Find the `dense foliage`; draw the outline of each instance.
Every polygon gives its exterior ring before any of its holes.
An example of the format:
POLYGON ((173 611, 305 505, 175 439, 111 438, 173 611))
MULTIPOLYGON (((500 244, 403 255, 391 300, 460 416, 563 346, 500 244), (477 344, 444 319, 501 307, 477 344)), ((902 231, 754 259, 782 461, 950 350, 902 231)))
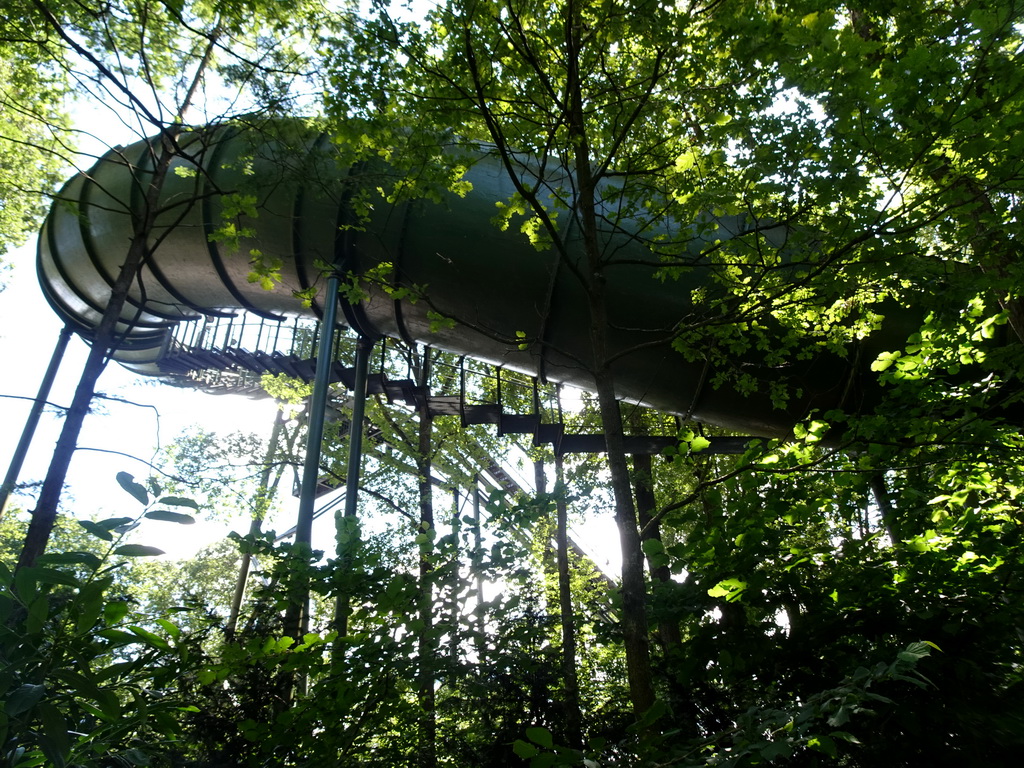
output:
MULTIPOLYGON (((225 458, 227 442, 198 432, 176 446, 173 490, 120 477, 141 516, 58 526, 46 555, 14 571, 21 530, 4 520, 0 600, 0 763, 6 766, 531 765, 1012 765, 1024 744, 1021 667, 1024 576, 1021 542, 1021 217, 1024 19, 1017 0, 848 4, 785 0, 448 1, 415 18, 382 1, 338 13, 307 4, 207 2, 25 3, 26 37, 5 18, 0 29, 0 247, 24 237, 50 184, 64 92, 112 93, 143 130, 177 131, 207 77, 246 88, 246 107, 269 115, 289 112, 297 81, 318 77, 324 103, 303 102, 354 159, 385 158, 395 172, 389 182, 358 193, 360 205, 459 190, 469 149, 498 156, 517 191, 495 209, 495 224, 575 261, 588 303, 596 394, 567 417, 580 430, 607 434, 607 458, 559 456, 430 414, 426 407, 373 402, 359 515, 339 518, 327 553, 279 542, 259 524, 217 554, 180 564, 144 565, 149 547, 121 540, 137 528, 188 522, 201 498, 263 515, 294 452, 295 426, 281 448, 231 440, 253 455, 248 481, 209 465, 225 458), (802 395, 751 374, 752 355, 781 371, 828 352, 857 361, 878 385, 826 412, 801 412, 791 439, 754 441, 742 455, 707 455, 714 429, 617 404, 609 377, 603 271, 617 259, 616 237, 645 245, 653 277, 672 282, 699 268, 710 278, 671 333, 676 350, 711 370, 706 387, 731 386, 786 409, 802 395), (570 543, 566 521, 613 509, 623 572, 606 575, 570 543), (660 457, 628 456, 621 435, 665 428, 679 429, 679 447, 660 457), (693 248, 693 232, 729 216, 746 224, 738 236, 693 248), (494 465, 521 463, 536 474, 525 492, 486 476, 494 465), (905 343, 880 347, 876 331, 884 322, 905 328, 905 343), (291 635, 288 619, 310 596, 309 632, 291 635), (235 551, 245 564, 235 591, 235 551)), ((442 395, 454 391, 444 354, 392 344, 384 366, 442 395)), ((324 476, 344 477, 345 420, 333 435, 324 476)), ((240 116, 223 89, 204 103, 204 118, 240 116)), ((486 380, 473 391, 483 401, 494 394, 486 380)))

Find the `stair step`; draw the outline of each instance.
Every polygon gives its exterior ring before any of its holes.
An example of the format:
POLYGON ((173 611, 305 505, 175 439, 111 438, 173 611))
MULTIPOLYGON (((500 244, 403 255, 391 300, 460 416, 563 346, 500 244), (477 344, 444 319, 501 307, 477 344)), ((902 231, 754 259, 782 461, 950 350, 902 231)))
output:
POLYGON ((242 348, 236 348, 230 347, 224 349, 223 353, 233 360, 238 366, 255 373, 262 374, 270 372, 255 355, 242 348))
MULTIPOLYGON (((345 481, 328 476, 323 476, 318 478, 315 493, 315 498, 319 498, 340 489, 345 486, 345 481)), ((292 494, 295 498, 299 498, 301 490, 301 482, 297 479, 292 488, 292 494)))
POLYGON ((495 461, 491 459, 485 470, 502 488, 507 494, 515 495, 524 491, 513 478, 495 461))
POLYGON ((163 358, 159 362, 160 370, 167 373, 185 375, 195 368, 186 359, 185 354, 175 354, 175 355, 163 358))
MULTIPOLYGON (((367 375, 367 385, 366 394, 387 394, 387 381, 383 374, 377 373, 367 375)), ((353 389, 353 385, 348 385, 349 389, 353 389)), ((352 369, 353 374, 354 376, 354 369, 352 369)))
POLYGON ((550 444, 554 446, 556 452, 558 452, 560 442, 564 433, 564 424, 558 423, 539 423, 534 434, 534 439, 533 444, 535 448, 545 444, 550 444))
POLYGON ((461 408, 462 398, 457 395, 450 395, 448 396, 431 396, 427 398, 428 410, 432 416, 461 416, 461 408))
POLYGON ((385 380, 384 385, 385 393, 390 403, 400 400, 409 405, 417 405, 420 400, 420 389, 412 379, 397 379, 395 380, 385 380))
POLYGON ((277 359, 273 356, 262 351, 255 351, 252 355, 254 361, 269 374, 276 374, 285 373, 277 359))
MULTIPOLYGON (((463 426, 474 424, 491 424, 496 426, 499 435, 516 434, 533 434, 533 446, 550 444, 559 455, 570 453, 605 453, 607 448, 603 434, 566 434, 564 425, 559 423, 543 423, 537 414, 505 414, 500 404, 490 403, 464 404, 460 395, 433 395, 410 378, 390 380, 382 372, 368 375, 367 394, 384 394, 391 403, 400 401, 413 406, 421 405, 425 401, 431 416, 461 416, 463 426)), ((226 371, 241 369, 258 374, 282 374, 308 382, 315 379, 316 360, 276 351, 269 353, 259 350, 251 352, 241 347, 226 347, 222 349, 185 348, 162 359, 159 364, 163 372, 185 376, 193 371, 210 370, 226 371)), ((650 436, 632 435, 624 438, 626 452, 635 455, 657 455, 680 444, 675 436, 650 436)), ((752 438, 745 436, 709 437, 710 445, 700 452, 706 454, 738 454, 744 452, 752 438)), ((331 381, 341 383, 350 390, 354 388, 354 369, 336 360, 331 367, 331 381)))
POLYGON ((299 372, 295 367, 292 359, 288 356, 275 353, 269 355, 263 352, 259 352, 255 355, 268 370, 278 375, 285 375, 295 378, 303 378, 299 372))
POLYGON ((223 355, 216 351, 210 350, 193 350, 191 356, 202 364, 196 367, 220 370, 225 370, 228 366, 228 362, 223 355))
POLYGON ((482 404, 478 405, 465 405, 462 412, 463 420, 463 426, 471 424, 499 424, 501 417, 501 410, 499 405, 495 404, 482 404))
POLYGON ((355 384, 354 374, 354 370, 340 362, 335 361, 331 367, 331 374, 330 378, 332 382, 342 382, 347 389, 352 390, 355 384))
POLYGON ((521 415, 519 414, 499 414, 498 427, 498 435, 515 434, 534 434, 540 426, 540 417, 532 414, 521 415))
POLYGON ((605 440, 603 434, 563 434, 558 446, 558 452, 563 455, 567 453, 600 453, 606 450, 605 440))
POLYGON ((287 359, 291 362, 292 367, 296 372, 299 378, 308 383, 312 381, 315 377, 315 360, 311 359, 302 359, 290 354, 287 359))

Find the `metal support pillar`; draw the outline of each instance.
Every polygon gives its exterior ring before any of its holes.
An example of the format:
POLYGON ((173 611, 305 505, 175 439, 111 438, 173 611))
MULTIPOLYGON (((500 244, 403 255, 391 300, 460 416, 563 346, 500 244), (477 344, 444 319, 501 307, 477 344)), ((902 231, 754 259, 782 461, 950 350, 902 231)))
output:
POLYGON ((349 450, 346 481, 345 517, 355 517, 358 498, 358 484, 360 476, 366 400, 369 364, 375 341, 362 335, 357 344, 355 362, 353 399, 351 415, 349 450))
POLYGON ((35 431, 72 333, 70 326, 64 326, 61 330, 47 369, 25 423, 20 440, 16 448, 3 483, 0 487, 0 520, 5 513, 8 501, 11 493, 15 487, 25 458, 34 436, 35 431))
MULTIPOLYGON (((332 354, 337 315, 339 279, 336 274, 331 274, 327 281, 321 330, 319 334, 317 360, 313 389, 311 396, 306 446, 295 533, 295 544, 297 548, 305 547, 311 549, 312 527, 317 486, 320 473, 320 460, 327 403, 331 380, 332 354)), ((299 597, 296 604, 292 606, 286 619, 286 628, 295 638, 301 638, 308 630, 308 587, 303 598, 299 597)))
POLYGON ((317 486, 320 474, 320 460, 327 402, 330 388, 331 368, 333 364, 332 354, 337 314, 337 297, 339 278, 333 274, 328 278, 324 312, 318 340, 317 361, 308 421, 307 442, 300 488, 299 508, 297 517, 295 539, 296 545, 311 545, 311 532, 317 486))
MULTIPOLYGON (((362 456, 362 447, 369 366, 375 340, 362 335, 358 341, 356 349, 348 460, 346 479, 346 491, 343 515, 336 518, 337 552, 340 569, 347 570, 351 568, 354 550, 358 537, 358 523, 356 517, 362 456)), ((350 607, 349 594, 343 589, 339 589, 335 607, 335 627, 340 637, 347 635, 350 607)), ((342 656, 340 652, 333 657, 336 663, 340 663, 342 656)))

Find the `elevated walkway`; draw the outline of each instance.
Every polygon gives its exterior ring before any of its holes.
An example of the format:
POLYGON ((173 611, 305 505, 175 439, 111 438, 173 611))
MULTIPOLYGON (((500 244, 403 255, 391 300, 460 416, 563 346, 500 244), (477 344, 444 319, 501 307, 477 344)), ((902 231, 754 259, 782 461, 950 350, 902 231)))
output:
MULTIPOLYGON (((529 435, 534 446, 550 445, 557 455, 605 452, 604 434, 583 430, 563 414, 559 387, 502 368, 462 358, 457 366, 442 364, 428 386, 417 385, 410 370, 402 377, 387 371, 402 370, 401 354, 389 355, 388 348, 382 347, 376 369, 368 378, 367 394, 383 396, 389 402, 416 409, 425 406, 433 417, 458 417, 463 426, 478 424, 494 425, 499 435, 529 435)), ((239 315, 230 318, 212 317, 180 325, 158 366, 162 374, 178 385, 196 387, 211 393, 238 393, 260 397, 262 375, 282 375, 311 383, 316 369, 317 324, 307 320, 276 322, 239 315)), ((665 435, 626 435, 626 453, 655 456, 680 445, 679 438, 670 428, 665 435)), ((354 338, 341 336, 335 347, 331 383, 354 388, 354 338)), ((703 454, 733 454, 743 452, 752 437, 711 437, 703 454)))

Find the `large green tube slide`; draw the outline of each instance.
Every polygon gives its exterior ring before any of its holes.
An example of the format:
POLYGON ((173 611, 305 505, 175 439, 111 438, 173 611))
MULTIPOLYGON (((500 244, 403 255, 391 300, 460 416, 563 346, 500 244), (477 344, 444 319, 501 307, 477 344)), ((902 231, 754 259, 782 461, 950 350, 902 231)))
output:
MULTIPOLYGON (((367 221, 354 216, 353 209, 363 210, 358 189, 373 186, 380 169, 338 170, 325 139, 304 139, 300 154, 256 132, 224 128, 186 133, 162 193, 158 223, 149 236, 150 253, 121 316, 122 341, 114 359, 140 371, 157 373, 174 325, 185 319, 244 310, 272 319, 320 312, 322 294, 308 308, 295 293, 317 294, 324 264, 335 264, 350 275, 372 275, 345 304, 348 321, 359 333, 404 338, 585 388, 593 386, 590 320, 580 274, 586 267, 568 229, 569 252, 560 258, 553 249, 537 250, 514 225, 504 232, 492 223, 498 202, 509 200, 514 188, 498 160, 482 155, 465 176, 473 188, 466 196, 386 205, 377 196, 367 221), (253 252, 280 269, 280 284, 270 291, 248 280, 253 252)), ((736 362, 764 384, 783 381, 793 393, 784 411, 773 407, 767 394, 710 386, 714 373, 698 355, 692 362, 671 347, 672 331, 693 315, 692 292, 711 281, 705 268, 694 266, 681 280, 654 280, 653 258, 637 239, 610 234, 604 246, 615 256, 604 271, 616 392, 621 398, 751 434, 771 436, 788 434, 794 422, 817 410, 860 407, 874 392, 866 366, 881 349, 901 347, 908 329, 887 325, 858 356, 860 368, 826 352, 797 366, 771 367, 756 358, 736 362)), ((38 266, 43 290, 56 311, 87 339, 99 321, 132 236, 133 216, 140 213, 158 142, 143 142, 109 152, 88 172, 69 181, 49 215, 40 238, 38 266)), ((698 255, 708 240, 736 237, 745 224, 733 218, 705 222, 693 231, 690 252, 698 255)), ((779 243, 785 231, 767 233, 779 243)))

